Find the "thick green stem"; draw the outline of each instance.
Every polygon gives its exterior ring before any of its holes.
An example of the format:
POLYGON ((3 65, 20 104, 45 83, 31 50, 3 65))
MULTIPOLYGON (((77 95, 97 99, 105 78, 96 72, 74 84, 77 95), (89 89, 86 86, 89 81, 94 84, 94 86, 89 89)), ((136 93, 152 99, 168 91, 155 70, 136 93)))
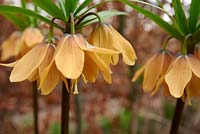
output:
POLYGON ((177 134, 178 133, 178 129, 180 125, 180 122, 182 115, 184 107, 184 103, 181 98, 178 98, 177 101, 175 111, 172 122, 170 132, 170 134, 177 134))
MULTIPOLYGON (((67 90, 65 85, 63 82, 62 91, 62 100, 61 115, 61 134, 69 134, 69 118, 70 102, 70 94, 67 90)), ((68 85, 70 88, 70 80, 68 80, 68 85)))
POLYGON ((34 123, 34 134, 39 134, 38 121, 38 95, 37 82, 33 82, 33 109, 34 123))

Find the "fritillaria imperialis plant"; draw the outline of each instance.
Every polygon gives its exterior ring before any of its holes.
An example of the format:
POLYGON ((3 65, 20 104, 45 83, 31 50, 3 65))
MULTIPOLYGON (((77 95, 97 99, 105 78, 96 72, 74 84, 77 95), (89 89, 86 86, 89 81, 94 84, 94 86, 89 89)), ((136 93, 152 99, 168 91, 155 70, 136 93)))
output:
POLYGON ((190 6, 189 12, 189 16, 187 18, 184 11, 180 0, 172 0, 172 6, 174 11, 174 15, 172 16, 161 7, 159 7, 143 2, 139 1, 135 1, 121 0, 121 1, 149 18, 159 25, 160 27, 168 33, 170 37, 165 40, 167 41, 163 43, 163 47, 160 51, 150 58, 144 66, 136 72, 132 80, 132 81, 136 81, 140 74, 144 73, 144 77, 142 86, 144 91, 149 93, 155 94, 161 86, 164 88, 164 94, 172 96, 177 99, 177 103, 175 112, 172 124, 170 133, 174 134, 177 133, 178 128, 182 111, 184 107, 184 102, 190 104, 190 98, 193 96, 199 96, 200 87, 198 83, 199 83, 200 79, 200 61, 197 59, 199 54, 198 53, 200 51, 195 51, 195 46, 197 46, 200 41, 200 23, 199 19, 200 15, 200 0, 192 0, 190 6), (131 2, 136 2, 151 6, 159 10, 168 15, 171 20, 170 22, 167 22, 158 15, 148 10, 137 5, 131 2), (171 38, 175 38, 179 41, 181 45, 181 51, 177 54, 173 55, 166 48, 168 42, 171 38), (194 50, 197 54, 194 55, 194 50))
POLYGON ((112 83, 111 75, 111 71, 109 67, 110 64, 117 64, 119 54, 122 54, 124 62, 129 65, 134 65, 136 58, 134 50, 131 44, 110 25, 103 22, 103 19, 117 15, 125 15, 125 12, 113 11, 94 12, 91 10, 109 1, 106 1, 89 6, 88 5, 92 3, 92 0, 86 0, 81 3, 77 0, 60 0, 53 2, 50 0, 33 0, 32 3, 36 9, 32 10, 26 8, 26 2, 22 0, 23 7, 19 7, 2 5, 0 7, 0 12, 8 18, 21 29, 24 31, 20 33, 15 32, 3 43, 2 48, 3 53, 2 60, 6 60, 13 56, 19 57, 14 63, 6 64, 0 64, 3 66, 13 67, 10 77, 10 82, 20 82, 25 80, 36 81, 39 89, 43 95, 48 95, 55 88, 59 81, 63 81, 62 108, 62 134, 68 133, 69 109, 69 105, 70 93, 78 94, 77 83, 81 78, 85 83, 90 82, 95 82, 97 76, 100 70, 107 83, 112 83), (82 33, 82 29, 93 23, 99 23, 87 39, 82 33), (25 23, 27 18, 31 18, 30 21, 32 25, 28 28, 25 23), (48 13, 45 16, 41 15, 41 11, 48 13), (41 25, 48 25, 48 28, 43 29, 41 25), (118 43, 114 42, 118 39, 118 43), (55 30, 60 31, 55 33, 55 30))

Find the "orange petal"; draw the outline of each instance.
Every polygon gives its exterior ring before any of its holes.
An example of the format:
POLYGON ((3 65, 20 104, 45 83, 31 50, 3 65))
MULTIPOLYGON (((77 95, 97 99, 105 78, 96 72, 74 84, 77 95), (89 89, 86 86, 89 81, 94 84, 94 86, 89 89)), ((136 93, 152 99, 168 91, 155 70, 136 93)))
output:
POLYGON ((30 48, 37 44, 42 42, 44 38, 42 34, 39 29, 35 28, 34 28, 28 27, 30 28, 26 28, 24 31, 23 35, 22 36, 24 37, 22 37, 27 46, 30 48))
POLYGON ((10 81, 13 82, 17 82, 22 81, 28 78, 39 66, 42 62, 45 57, 48 47, 46 44, 40 44, 38 45, 32 49, 24 56, 18 61, 11 73, 10 77, 10 81))
POLYGON ((93 82, 91 83, 95 82, 96 78, 98 74, 98 66, 96 64, 90 57, 86 52, 85 55, 85 62, 83 72, 84 78, 85 76, 86 81, 93 82))
POLYGON ((129 65, 134 65, 135 63, 135 59, 136 61, 137 57, 132 45, 122 36, 113 28, 110 26, 111 31, 113 32, 113 36, 114 36, 116 40, 114 41, 116 41, 114 47, 122 53, 123 59, 124 62, 129 65))
POLYGON ((157 80, 155 88, 152 92, 151 94, 152 96, 155 95, 163 83, 164 83, 165 75, 162 76, 157 80))
POLYGON ((10 67, 14 67, 17 63, 19 60, 16 61, 11 63, 6 64, 4 63, 0 63, 0 66, 10 67))
POLYGON ((200 87, 199 82, 200 84, 200 78, 196 77, 198 76, 193 75, 191 81, 188 83, 187 87, 188 91, 189 89, 190 95, 195 97, 200 96, 200 87))
POLYGON ((51 69, 49 70, 47 75, 43 82, 39 84, 41 85, 39 87, 41 90, 43 95, 46 95, 52 92, 53 89, 55 88, 59 81, 60 80, 58 71, 55 64, 51 64, 53 65, 49 68, 51 69))
POLYGON ((41 74, 44 70, 44 69, 48 67, 46 66, 50 66, 48 65, 52 64, 52 60, 54 60, 53 57, 55 52, 55 48, 51 45, 49 45, 46 55, 43 61, 39 67, 39 74, 41 74))
POLYGON ((83 70, 84 62, 84 52, 80 49, 73 36, 69 36, 66 38, 65 36, 65 41, 64 39, 63 43, 59 44, 61 46, 57 46, 60 47, 56 54, 55 59, 56 65, 59 71, 66 77, 70 79, 77 79, 81 74, 83 70))
POLYGON ((158 79, 161 74, 164 60, 164 55, 160 53, 158 53, 150 59, 145 66, 144 74, 143 87, 144 92, 151 92, 156 85, 156 83, 158 79))
POLYGON ((131 81, 134 82, 138 79, 138 78, 144 71, 145 67, 144 66, 142 67, 136 71, 131 81))
POLYGON ((166 73, 169 67, 171 62, 172 62, 173 57, 171 56, 173 55, 166 51, 163 52, 164 56, 164 61, 161 74, 162 75, 166 73))
POLYGON ((38 79, 39 79, 39 73, 37 68, 28 78, 28 80, 32 82, 38 79))
POLYGON ((110 55, 114 54, 118 54, 121 52, 117 51, 111 50, 103 48, 96 47, 92 45, 89 44, 84 38, 81 34, 77 34, 75 35, 74 36, 75 40, 81 49, 85 50, 86 51, 94 52, 104 54, 112 54, 110 55))
POLYGON ((187 57, 186 55, 186 58, 190 68, 195 75, 200 78, 200 61, 192 55, 188 55, 187 57))
POLYGON ((191 71, 189 66, 184 56, 180 57, 178 57, 167 74, 166 75, 165 80, 169 88, 170 94, 175 97, 178 98, 179 98, 183 95, 184 91, 185 88, 188 83, 191 79, 192 75, 192 71, 191 71))
POLYGON ((105 82, 112 83, 111 75, 111 71, 109 67, 101 60, 97 54, 91 52, 87 52, 87 53, 90 57, 96 64, 101 71, 105 80, 107 81, 105 82))
POLYGON ((115 54, 117 55, 112 55, 111 59, 111 63, 112 65, 116 65, 118 63, 119 59, 119 55, 115 54))
POLYGON ((171 93, 170 95, 168 84, 167 86, 166 82, 163 82, 163 95, 166 96, 171 96, 171 93))
POLYGON ((20 37, 20 33, 19 32, 16 32, 12 33, 10 37, 5 41, 3 43, 1 46, 2 53, 1 56, 1 60, 4 61, 5 61, 12 57, 16 56, 15 52, 16 42, 20 37))

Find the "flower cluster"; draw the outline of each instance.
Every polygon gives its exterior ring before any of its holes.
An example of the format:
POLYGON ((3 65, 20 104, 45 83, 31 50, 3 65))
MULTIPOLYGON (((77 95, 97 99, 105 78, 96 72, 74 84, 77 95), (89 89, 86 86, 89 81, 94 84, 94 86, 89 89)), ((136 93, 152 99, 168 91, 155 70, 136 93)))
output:
MULTIPOLYGON (((200 95, 200 91, 198 83, 200 82, 200 62, 195 56, 191 54, 174 56, 168 51, 164 50, 158 53, 157 53, 147 61, 147 63, 136 72, 132 79, 132 81, 136 81, 139 76, 144 72, 143 87, 144 92, 150 92, 153 94, 152 95, 156 93, 160 87, 162 85, 164 89, 164 94, 166 95, 170 95, 176 98, 181 98, 185 101, 190 104, 190 97, 193 96, 198 96, 200 95)), ((197 51, 195 55, 199 55, 197 53, 197 51)))
POLYGON ((100 70, 107 83, 112 83, 111 75, 111 71, 108 64, 113 63, 110 59, 115 59, 114 61, 115 65, 117 63, 119 54, 121 53, 123 57, 125 63, 129 65, 133 65, 135 63, 136 57, 134 50, 129 42, 118 33, 112 26, 102 23, 100 28, 95 28, 89 38, 89 42, 81 33, 71 34, 65 34, 60 37, 58 42, 47 42, 40 36, 39 31, 36 31, 30 28, 24 31, 21 37, 19 35, 20 42, 24 42, 20 44, 12 44, 13 40, 17 40, 18 39, 15 32, 7 41, 3 43, 2 49, 6 52, 11 46, 13 51, 8 54, 10 55, 3 55, 4 59, 7 59, 11 56, 18 56, 14 51, 19 49, 23 54, 23 56, 13 63, 9 64, 0 64, 3 66, 14 67, 10 75, 10 82, 18 82, 26 80, 34 81, 37 80, 39 88, 44 95, 49 94, 56 86, 61 79, 64 83, 69 91, 73 90, 74 94, 78 94, 77 88, 74 88, 81 77, 84 79, 85 83, 90 82, 95 82, 95 81, 100 70), (70 79, 71 81, 70 88, 66 79, 70 79), (102 33, 103 37, 98 35, 102 33), (116 39, 119 41, 115 44, 116 39), (29 32, 36 32, 35 34, 29 32), (29 50, 28 52, 25 50, 29 50))

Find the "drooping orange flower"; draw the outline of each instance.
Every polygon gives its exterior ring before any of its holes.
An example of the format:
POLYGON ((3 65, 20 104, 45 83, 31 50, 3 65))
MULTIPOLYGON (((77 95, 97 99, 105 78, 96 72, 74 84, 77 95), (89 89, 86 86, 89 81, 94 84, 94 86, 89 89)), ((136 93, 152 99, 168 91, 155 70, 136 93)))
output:
MULTIPOLYGON (((43 43, 38 44, 35 46, 20 59, 14 63, 8 64, 0 64, 3 66, 14 67, 11 73, 10 78, 10 82, 18 82, 26 80, 32 81, 37 80, 39 87, 44 95, 49 94, 53 90, 60 80, 64 81, 67 88, 68 89, 72 87, 76 86, 77 82, 82 74, 85 80, 85 81, 94 82, 97 76, 99 70, 101 71, 105 80, 109 83, 111 83, 111 71, 109 67, 102 61, 96 53, 113 54, 118 54, 119 52, 106 49, 102 48, 98 48, 89 44, 81 34, 74 34, 72 35, 68 34, 61 39, 57 46, 57 47, 51 44, 43 43), (72 80, 72 85, 68 88, 68 84, 66 78, 72 80), (96 71, 90 71, 94 69, 96 71)), ((78 92, 77 88, 74 88, 74 94, 77 94, 78 92)))
MULTIPOLYGON (((110 25, 109 24, 101 23, 97 25, 97 26, 90 35, 88 39, 90 43, 98 47, 105 48, 112 50, 115 50, 120 51, 123 57, 123 61, 127 64, 130 65, 134 65, 137 58, 134 50, 131 44, 110 25)), ((111 55, 98 54, 104 61, 108 66, 110 63, 114 64, 118 64, 119 54, 111 55)))
POLYGON ((40 31, 39 29, 31 27, 27 27, 29 28, 26 28, 23 32, 18 44, 16 46, 16 53, 17 55, 21 55, 22 56, 34 46, 37 44, 42 42, 44 38, 44 37, 40 31))
POLYGON ((143 73, 144 73, 144 77, 142 87, 145 93, 146 92, 157 92, 156 85, 157 84, 159 79, 165 74, 169 66, 172 59, 172 55, 169 51, 165 50, 162 50, 151 57, 144 66, 139 69, 134 75, 132 79, 133 82, 135 82, 139 76, 143 73))
POLYGON ((1 46, 2 53, 1 58, 2 61, 5 61, 12 57, 18 57, 18 58, 22 56, 27 52, 35 45, 42 42, 44 38, 42 34, 39 30, 40 29, 28 27, 22 33, 20 32, 14 32, 6 41, 5 40, 1 46))
POLYGON ((0 49, 2 50, 1 59, 1 61, 5 61, 12 57, 15 57, 17 55, 15 51, 16 43, 17 45, 21 36, 21 33, 17 31, 15 32, 13 32, 8 39, 3 42, 0 49))
POLYGON ((55 57, 55 62, 58 69, 66 78, 71 79, 77 79, 83 74, 86 80, 90 82, 93 82, 96 77, 96 73, 93 73, 97 71, 94 71, 90 72, 90 68, 91 69, 97 70, 95 69, 101 70, 102 73, 105 80, 109 83, 111 83, 111 72, 109 68, 96 53, 105 54, 116 54, 120 53, 118 51, 114 51, 107 49, 103 48, 99 48, 89 44, 81 34, 75 34, 71 35, 69 34, 64 37, 61 40, 58 44, 57 51, 55 57), (93 76, 91 79, 91 75, 93 76))
POLYGON ((197 58, 190 54, 186 55, 183 55, 176 57, 172 64, 170 66, 165 76, 165 81, 169 88, 169 90, 170 94, 176 98, 180 98, 181 97, 185 94, 188 96, 194 96, 199 95, 200 91, 200 87, 198 82, 200 82, 200 62, 197 58))
POLYGON ((20 82, 26 80, 33 81, 37 80, 38 82, 39 88, 41 89, 42 93, 43 94, 47 94, 51 92, 55 87, 58 84, 59 80, 63 78, 63 76, 59 72, 55 66, 55 64, 53 64, 49 71, 47 75, 47 77, 43 78, 43 73, 48 65, 50 64, 55 53, 55 49, 52 44, 51 44, 42 43, 38 44, 34 47, 21 58, 15 62, 10 64, 0 64, 1 65, 3 66, 14 67, 10 75, 10 78, 9 78, 11 82, 20 82))

